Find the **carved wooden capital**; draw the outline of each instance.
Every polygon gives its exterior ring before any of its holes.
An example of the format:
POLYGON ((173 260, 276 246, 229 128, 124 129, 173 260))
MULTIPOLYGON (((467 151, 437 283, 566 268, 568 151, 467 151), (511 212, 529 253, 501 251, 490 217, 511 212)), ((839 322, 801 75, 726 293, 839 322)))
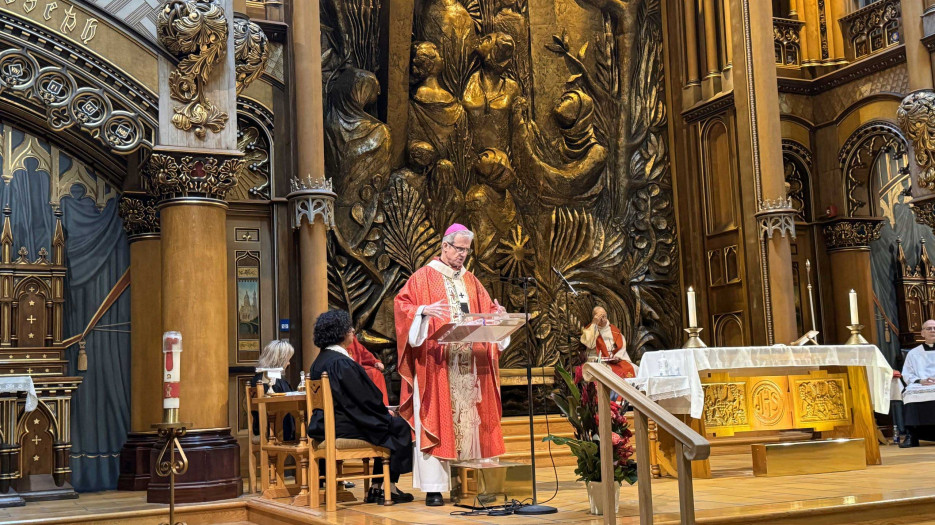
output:
POLYGON ((314 180, 310 176, 304 179, 293 178, 291 182, 292 191, 287 197, 293 208, 293 229, 300 229, 304 217, 309 224, 314 224, 316 217, 320 217, 328 229, 334 228, 334 202, 337 196, 333 190, 331 179, 314 180))
POLYGON ((159 205, 169 201, 186 200, 205 200, 224 201, 229 191, 236 185, 238 172, 242 169, 244 161, 241 153, 210 150, 196 151, 159 149, 152 154, 142 174, 142 179, 149 194, 157 198, 159 205))
POLYGON ((872 217, 851 217, 836 220, 823 225, 823 232, 825 239, 825 244, 828 251, 834 251, 848 249, 869 249, 870 242, 879 239, 884 219, 872 217))
POLYGON ((158 238, 160 234, 160 226, 157 202, 152 196, 145 194, 126 194, 119 200, 118 211, 123 221, 124 228, 130 243, 147 238, 158 238))
POLYGON ((921 90, 911 93, 903 99, 897 111, 897 120, 900 127, 913 146, 914 156, 919 168, 918 178, 915 184, 924 189, 935 190, 935 91, 929 90, 921 90))

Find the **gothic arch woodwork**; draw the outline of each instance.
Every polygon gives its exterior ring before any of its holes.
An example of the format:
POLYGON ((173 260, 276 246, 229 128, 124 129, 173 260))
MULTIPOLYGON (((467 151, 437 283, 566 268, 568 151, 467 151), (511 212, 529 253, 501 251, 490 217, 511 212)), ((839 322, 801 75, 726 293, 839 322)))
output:
POLYGON ((789 186, 788 196, 797 212, 797 220, 811 223, 814 213, 811 192, 812 155, 807 147, 796 141, 789 139, 783 139, 782 143, 784 174, 786 182, 789 186))
MULTIPOLYGON (((877 194, 880 189, 873 179, 873 168, 880 155, 889 153, 898 159, 907 157, 908 145, 900 130, 894 123, 879 120, 869 122, 858 128, 847 140, 839 153, 838 160, 844 176, 844 193, 847 217, 877 217, 882 215, 877 194)), ((908 174, 908 161, 904 161, 901 166, 908 174)))
POLYGON ((705 188, 705 213, 707 234, 711 235, 735 229, 738 223, 735 194, 735 171, 733 165, 733 142, 731 138, 731 129, 726 120, 716 116, 704 124, 701 129, 701 147, 703 177, 705 188))

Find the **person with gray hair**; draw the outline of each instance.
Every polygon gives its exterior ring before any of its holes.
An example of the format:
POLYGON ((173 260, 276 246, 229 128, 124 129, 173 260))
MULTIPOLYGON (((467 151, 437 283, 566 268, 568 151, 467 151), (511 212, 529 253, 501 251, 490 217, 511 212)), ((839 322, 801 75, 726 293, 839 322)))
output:
POLYGON ((470 254, 474 234, 462 224, 454 224, 444 232, 440 256, 413 273, 395 299, 394 306, 398 356, 398 371, 402 379, 399 412, 413 429, 415 438, 413 486, 426 493, 426 506, 440 506, 445 503, 441 493, 450 490, 449 461, 491 458, 503 454, 505 450, 500 422, 502 411, 500 400, 498 366, 500 349, 508 346, 509 340, 500 345, 484 343, 443 345, 428 337, 448 322, 457 321, 468 313, 504 313, 505 309, 491 298, 480 282, 464 265, 470 254))
MULTIPOLYGON (((255 387, 259 384, 264 384, 264 392, 270 392, 281 393, 294 391, 291 385, 281 376, 289 365, 294 352, 294 347, 286 340, 273 340, 266 345, 262 351, 256 367, 258 371, 251 381, 251 386, 255 387), (277 377, 270 377, 269 373, 262 371, 276 369, 281 369, 277 377)), ((295 420, 290 414, 283 418, 283 440, 292 442, 295 438, 295 420)), ((259 412, 254 410, 250 412, 254 420, 253 429, 254 435, 259 436, 259 412)))

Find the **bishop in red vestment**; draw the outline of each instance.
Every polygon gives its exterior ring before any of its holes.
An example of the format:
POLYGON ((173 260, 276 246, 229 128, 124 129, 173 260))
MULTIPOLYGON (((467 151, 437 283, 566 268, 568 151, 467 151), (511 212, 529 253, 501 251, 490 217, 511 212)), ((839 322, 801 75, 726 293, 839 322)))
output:
POLYGON ((584 328, 580 341, 588 351, 588 359, 595 358, 602 358, 620 378, 631 378, 636 377, 637 365, 632 363, 627 353, 624 339, 619 329, 608 321, 607 314, 603 307, 597 306, 592 311, 593 318, 591 324, 584 328))
POLYGON ((474 275, 462 266, 470 251, 474 235, 465 226, 454 224, 446 231, 440 257, 414 272, 395 299, 395 320, 398 350, 398 371, 401 377, 400 415, 408 420, 413 429, 416 446, 412 485, 427 493, 426 504, 432 506, 444 504, 440 493, 450 490, 449 460, 489 458, 503 454, 505 450, 500 423, 502 412, 499 385, 499 347, 494 344, 452 344, 443 346, 427 338, 444 324, 467 313, 501 313, 506 310, 493 300, 474 275))
POLYGON ((378 388, 382 392, 384 405, 389 405, 388 394, 384 375, 383 374, 384 366, 355 336, 347 350, 354 361, 361 365, 368 376, 378 388))

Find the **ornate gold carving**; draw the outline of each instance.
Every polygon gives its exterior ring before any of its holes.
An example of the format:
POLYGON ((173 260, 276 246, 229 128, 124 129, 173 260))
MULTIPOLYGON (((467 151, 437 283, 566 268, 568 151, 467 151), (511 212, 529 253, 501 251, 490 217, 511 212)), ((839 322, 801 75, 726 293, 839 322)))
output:
POLYGON ((919 174, 916 184, 923 189, 935 190, 935 91, 929 90, 922 90, 911 93, 903 99, 897 111, 897 122, 904 133, 913 145, 914 156, 919 168, 919 174))
POLYGON ((812 164, 812 156, 806 147, 795 141, 788 139, 783 139, 782 143, 784 175, 785 180, 788 185, 788 196, 791 202, 791 206, 796 210, 797 220, 806 221, 811 221, 810 175, 812 164))
POLYGON ((74 76, 68 69, 55 66, 42 67, 30 51, 23 49, 9 49, 0 53, 0 91, 8 91, 26 100, 39 101, 45 109, 47 122, 55 132, 74 126, 85 130, 114 152, 123 153, 133 152, 143 145, 149 145, 144 128, 137 114, 120 110, 114 110, 110 95, 102 88, 79 84, 74 76))
POLYGON ((884 219, 869 218, 844 218, 824 225, 822 230, 825 238, 825 245, 829 251, 844 249, 868 248, 870 242, 879 239, 884 219))
POLYGON ((727 382, 703 384, 705 400, 704 413, 703 417, 707 428, 744 426, 748 425, 746 390, 744 382, 727 382))
POLYGON ((270 140, 264 128, 250 118, 238 113, 237 142, 237 149, 244 154, 244 162, 242 170, 238 174, 238 182, 228 195, 228 200, 247 200, 253 198, 268 199, 270 195, 270 171, 272 148, 270 140))
POLYGON ((158 198, 160 203, 180 199, 203 199, 224 200, 229 190, 235 186, 237 173, 241 170, 244 162, 241 156, 225 155, 214 153, 207 154, 195 152, 169 152, 164 150, 153 153, 142 173, 144 185, 149 193, 158 198))
POLYGON ((918 223, 928 226, 934 230, 935 230, 935 199, 926 199, 924 200, 914 200, 911 204, 911 208, 918 223))
POLYGON ((119 200, 119 214, 123 220, 123 225, 130 242, 143 238, 159 236, 160 228, 157 203, 150 196, 139 194, 134 195, 126 194, 119 200))
POLYGON ((845 397, 846 392, 843 378, 800 380, 794 382, 800 404, 800 410, 797 418, 806 428, 810 424, 831 421, 840 421, 849 419, 845 397))
POLYGON ((176 107, 172 122, 179 129, 186 131, 193 129, 196 136, 201 139, 205 138, 207 129, 217 133, 224 128, 229 116, 205 97, 205 86, 215 65, 223 61, 227 50, 228 24, 223 7, 217 0, 169 0, 160 11, 157 21, 157 32, 160 43, 180 59, 177 69, 170 74, 169 85, 171 98, 185 105, 176 107))
POLYGON ((773 18, 773 32, 776 64, 784 66, 799 66, 801 62, 800 45, 800 32, 805 23, 804 21, 793 20, 780 18, 773 18))
POLYGON ((884 0, 871 3, 864 7, 839 19, 843 31, 848 34, 855 58, 860 58, 877 52, 900 43, 901 15, 900 0, 884 0))
POLYGON ((877 157, 882 153, 898 157, 906 155, 908 145, 896 125, 885 121, 871 121, 861 126, 845 141, 838 158, 841 167, 845 174, 845 185, 847 200, 847 216, 851 217, 860 214, 870 215, 866 208, 869 201, 877 200, 877 196, 870 195, 871 187, 870 180, 877 157))
POLYGON ((261 28, 247 17, 240 15, 235 15, 234 26, 234 51, 236 78, 236 90, 238 95, 251 83, 258 78, 264 71, 270 54, 268 38, 261 28))
POLYGON ((751 406, 754 417, 758 423, 764 426, 773 426, 781 421, 785 413, 785 402, 783 392, 775 382, 767 380, 763 380, 756 383, 753 387, 750 395, 751 399, 751 406))

